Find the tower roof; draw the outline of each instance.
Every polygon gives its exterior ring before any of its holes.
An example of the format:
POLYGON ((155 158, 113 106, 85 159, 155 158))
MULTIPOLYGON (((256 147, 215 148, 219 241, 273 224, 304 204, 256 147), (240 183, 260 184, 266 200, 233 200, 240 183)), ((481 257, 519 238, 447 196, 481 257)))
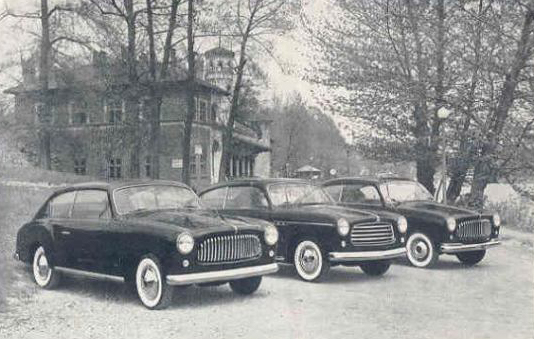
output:
POLYGON ((204 53, 205 56, 223 56, 233 58, 235 54, 233 51, 220 47, 216 47, 209 50, 204 53))

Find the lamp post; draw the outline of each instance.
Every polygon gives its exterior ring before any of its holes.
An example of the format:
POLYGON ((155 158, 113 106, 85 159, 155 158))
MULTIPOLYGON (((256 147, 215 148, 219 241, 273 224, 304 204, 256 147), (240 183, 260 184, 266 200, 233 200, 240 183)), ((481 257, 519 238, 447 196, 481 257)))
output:
MULTIPOLYGON (((441 178, 442 184, 442 194, 443 199, 442 202, 447 205, 446 178, 446 139, 443 132, 442 137, 443 148, 442 153, 442 180, 441 178)), ((450 113, 450 112, 447 108, 443 107, 441 107, 437 112, 437 117, 444 123, 447 118, 449 117, 450 113)))

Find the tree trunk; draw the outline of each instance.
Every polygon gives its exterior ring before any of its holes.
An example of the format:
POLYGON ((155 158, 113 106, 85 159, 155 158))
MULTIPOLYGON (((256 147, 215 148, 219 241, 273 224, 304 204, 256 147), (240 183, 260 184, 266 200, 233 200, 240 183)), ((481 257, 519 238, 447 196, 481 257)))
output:
POLYGON ((478 14, 476 36, 474 44, 474 53, 475 55, 474 66, 469 89, 467 96, 467 101, 465 110, 457 160, 450 172, 450 183, 447 192, 447 201, 454 202, 460 194, 469 169, 472 165, 474 156, 472 153, 472 147, 469 145, 470 139, 468 135, 471 122, 471 113, 475 100, 475 92, 478 84, 481 59, 480 51, 481 47, 481 39, 484 19, 482 16, 486 12, 483 8, 483 0, 479 0, 478 14))
POLYGON ((223 138, 221 159, 219 171, 219 181, 226 177, 230 162, 234 125, 236 117, 238 112, 240 91, 242 86, 243 74, 246 63, 246 53, 247 43, 250 35, 257 11, 259 2, 256 2, 254 7, 251 11, 245 31, 242 31, 242 37, 240 49, 240 57, 236 73, 236 81, 233 90, 231 104, 228 121, 223 133, 223 138))
POLYGON ((127 115, 126 122, 129 128, 128 148, 130 152, 130 177, 135 178, 140 178, 140 165, 141 139, 139 121, 138 83, 137 75, 136 46, 136 32, 134 6, 133 0, 124 0, 126 13, 127 31, 127 50, 126 57, 129 85, 126 95, 126 109, 127 115))
POLYGON ((151 170, 149 175, 153 179, 159 179, 159 162, 160 146, 159 148, 160 130, 159 103, 157 99, 157 89, 155 88, 157 84, 157 76, 156 72, 157 62, 155 47, 154 27, 153 22, 152 0, 146 0, 147 12, 147 32, 149 43, 149 66, 150 82, 151 82, 149 90, 150 96, 149 102, 150 122, 150 138, 149 142, 151 170))
POLYGON ((416 62, 417 78, 415 86, 417 90, 414 107, 415 132, 415 136, 417 140, 416 149, 417 180, 433 194, 435 192, 434 181, 435 168, 436 164, 437 136, 431 135, 428 124, 427 90, 425 84, 428 78, 427 71, 423 58, 423 48, 417 18, 414 12, 412 1, 407 1, 408 17, 414 39, 416 51, 416 62))
POLYGON ((147 32, 149 40, 149 65, 151 78, 150 93, 150 139, 149 146, 151 157, 151 179, 160 179, 160 163, 159 159, 160 155, 161 121, 161 107, 164 99, 157 86, 157 82, 166 78, 170 62, 170 57, 172 48, 173 34, 176 27, 177 8, 181 0, 173 0, 171 4, 171 9, 163 52, 163 58, 158 78, 157 71, 157 59, 155 47, 155 38, 153 21, 152 0, 147 0, 147 32))
POLYGON ((193 118, 195 113, 195 61, 194 48, 193 25, 194 15, 193 0, 188 0, 188 19, 187 34, 188 48, 187 59, 188 63, 187 82, 187 89, 186 94, 187 108, 186 117, 184 125, 184 132, 182 156, 183 156, 182 181, 189 186, 191 181, 190 174, 190 156, 193 118))
POLYGON ((50 117, 50 103, 48 90, 49 88, 49 61, 51 45, 50 40, 49 12, 48 9, 48 0, 41 0, 41 13, 40 17, 42 33, 40 44, 39 81, 40 95, 40 99, 42 106, 38 116, 39 130, 38 136, 39 138, 39 161, 40 167, 46 170, 51 170, 51 146, 50 117))
POLYGON ((527 60, 532 56, 532 38, 533 30, 534 12, 527 9, 524 20, 520 38, 517 44, 517 49, 516 54, 510 66, 510 71, 505 75, 505 80, 498 104, 491 118, 493 122, 488 132, 488 136, 482 148, 481 155, 477 162, 475 169, 474 178, 469 201, 470 205, 477 206, 483 206, 484 191, 491 177, 495 177, 495 165, 494 163, 495 155, 509 111, 513 104, 514 100, 514 94, 519 81, 519 77, 521 72, 525 67, 527 60))

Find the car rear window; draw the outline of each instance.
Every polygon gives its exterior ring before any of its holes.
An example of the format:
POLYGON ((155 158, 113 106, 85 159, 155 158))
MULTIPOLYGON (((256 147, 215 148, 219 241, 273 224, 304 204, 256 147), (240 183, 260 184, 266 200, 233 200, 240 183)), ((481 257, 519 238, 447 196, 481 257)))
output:
POLYGON ((48 216, 51 218, 69 218, 70 216, 71 209, 73 205, 75 196, 75 192, 69 192, 63 193, 58 195, 52 199, 49 203, 48 210, 48 216))
POLYGON ((110 206, 108 196, 106 191, 98 190, 81 190, 77 192, 72 213, 72 218, 81 219, 109 219, 111 216, 110 206))

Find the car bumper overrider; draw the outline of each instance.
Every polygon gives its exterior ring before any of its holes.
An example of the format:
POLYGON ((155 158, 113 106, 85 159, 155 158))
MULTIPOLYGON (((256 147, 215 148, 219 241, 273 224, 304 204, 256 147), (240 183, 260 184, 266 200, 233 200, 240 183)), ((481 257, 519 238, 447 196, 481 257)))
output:
POLYGON ((440 248, 442 253, 448 254, 455 253, 471 251, 480 250, 484 250, 488 248, 500 245, 500 240, 493 239, 483 243, 470 244, 454 243, 446 243, 442 244, 440 248))
POLYGON ((361 261, 382 260, 391 259, 400 257, 404 257, 406 255, 406 251, 405 247, 400 247, 402 248, 397 248, 388 250, 374 251, 350 252, 333 252, 329 253, 329 260, 332 262, 356 262, 361 261))
POLYGON ((232 280, 264 275, 274 273, 278 271, 278 266, 275 262, 271 264, 269 264, 258 266, 254 266, 224 270, 194 273, 174 275, 167 275, 166 280, 169 285, 184 285, 198 283, 205 283, 219 281, 232 280))

